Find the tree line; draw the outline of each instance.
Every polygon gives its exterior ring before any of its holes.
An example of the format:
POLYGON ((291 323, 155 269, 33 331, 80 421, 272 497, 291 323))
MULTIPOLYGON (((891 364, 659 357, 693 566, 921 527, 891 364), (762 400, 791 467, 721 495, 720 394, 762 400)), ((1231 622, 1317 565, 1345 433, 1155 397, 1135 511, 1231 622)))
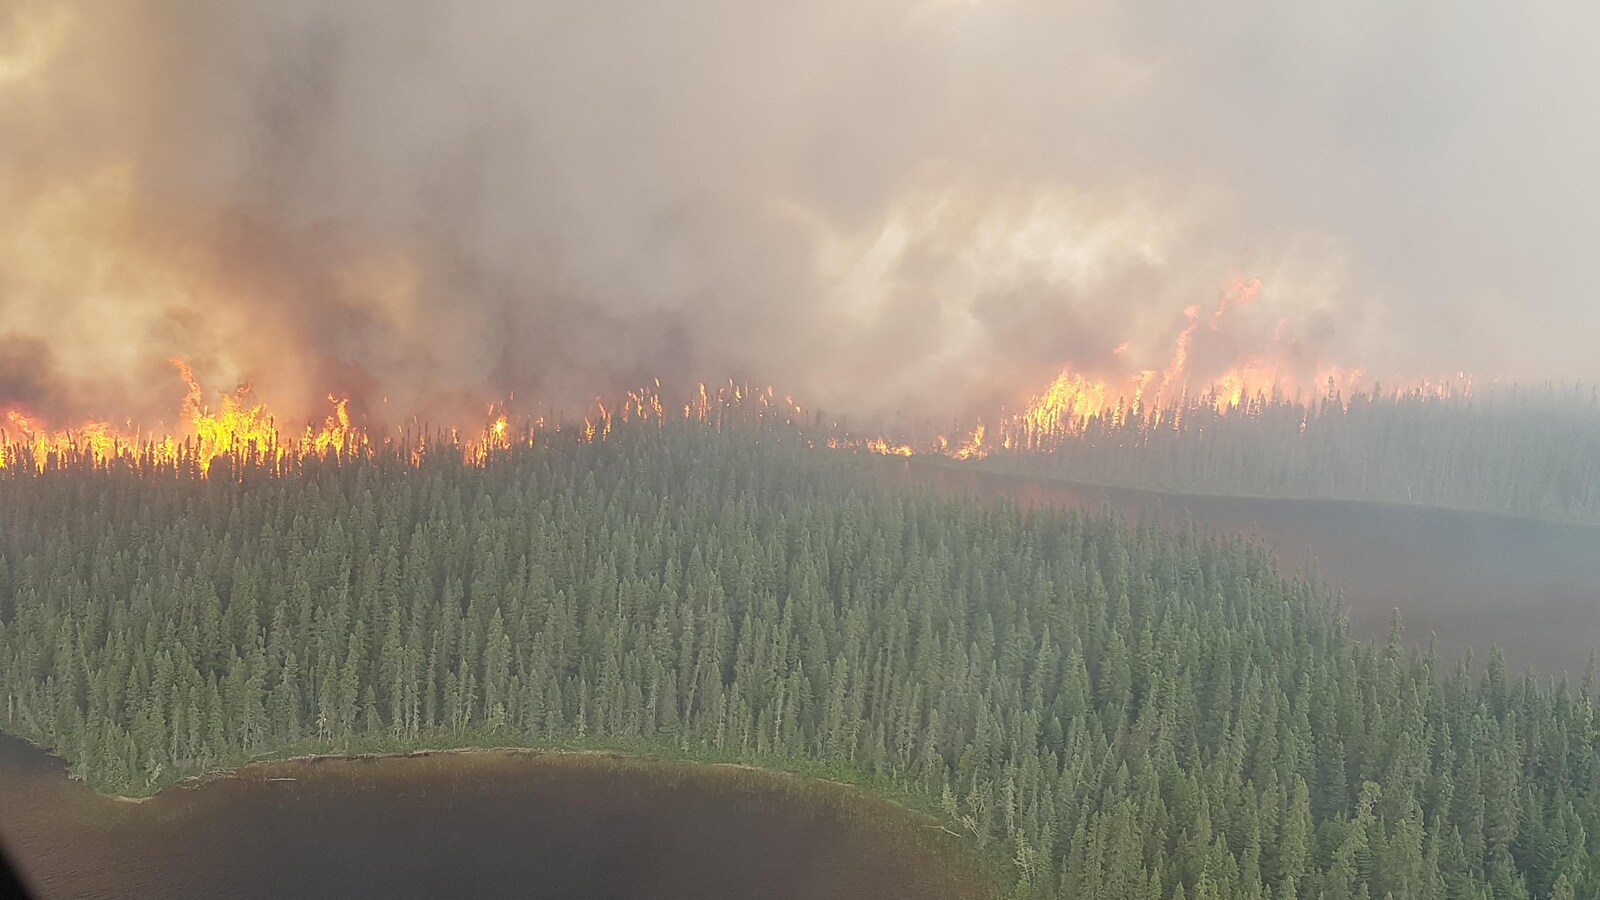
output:
POLYGON ((1089 419, 1073 434, 1035 436, 1026 449, 994 452, 990 463, 1071 480, 1130 487, 1219 494, 1376 500, 1500 512, 1566 521, 1600 522, 1600 388, 1495 386, 1470 394, 1441 397, 1417 392, 1386 396, 1380 389, 1344 397, 1334 393, 1309 403, 1259 396, 1240 405, 1221 409, 1208 405, 1168 410, 1148 420, 1119 410, 1089 419))
POLYGON ((621 428, 594 444, 558 440, 505 452, 479 467, 442 454, 416 467, 374 459, 310 460, 290 475, 243 466, 204 480, 168 470, 82 466, 0 475, 0 728, 54 748, 76 776, 109 793, 147 793, 184 777, 275 753, 437 745, 478 737, 533 746, 652 746, 693 756, 823 763, 894 785, 1001 865, 1009 897, 1153 900, 1507 899, 1600 897, 1600 749, 1593 673, 1576 686, 1512 677, 1497 654, 1478 670, 1404 647, 1398 622, 1387 646, 1354 643, 1324 587, 1278 574, 1259 544, 1070 511, 983 503, 878 487, 853 456, 810 449, 784 431, 672 425, 621 428))

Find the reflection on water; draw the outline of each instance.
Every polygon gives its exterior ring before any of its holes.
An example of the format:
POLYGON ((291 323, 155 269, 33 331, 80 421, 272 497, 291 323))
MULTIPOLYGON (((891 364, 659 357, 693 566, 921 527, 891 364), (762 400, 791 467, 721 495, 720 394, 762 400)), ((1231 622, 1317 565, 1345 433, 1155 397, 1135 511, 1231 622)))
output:
POLYGON ((1441 657, 1450 663, 1471 650, 1480 665, 1498 645, 1513 670, 1532 668, 1542 676, 1582 675, 1592 649, 1600 644, 1600 527, 1539 522, 1498 515, 1356 501, 1298 500, 1195 496, 1087 486, 926 462, 892 460, 881 467, 891 483, 929 486, 955 496, 1012 497, 1024 506, 1046 503, 1112 510, 1134 521, 1153 514, 1166 523, 1193 522, 1218 534, 1244 534, 1261 538, 1285 571, 1311 571, 1341 593, 1356 639, 1386 640, 1393 609, 1401 609, 1408 643, 1424 644, 1436 633, 1441 657))
POLYGON ((0 836, 9 857, 36 891, 46 897, 380 897, 685 898, 846 898, 954 900, 987 895, 959 842, 920 817, 847 788, 743 769, 573 754, 535 755, 496 752, 270 764, 197 785, 179 786, 140 804, 104 798, 66 777, 59 761, 15 739, 0 735, 0 836))

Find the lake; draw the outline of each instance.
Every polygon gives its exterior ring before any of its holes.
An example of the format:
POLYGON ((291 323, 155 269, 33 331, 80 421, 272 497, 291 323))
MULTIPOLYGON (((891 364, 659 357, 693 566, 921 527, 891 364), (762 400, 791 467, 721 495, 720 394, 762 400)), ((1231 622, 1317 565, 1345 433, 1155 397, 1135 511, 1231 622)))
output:
POLYGON ((849 787, 745 768, 655 761, 601 754, 534 754, 495 751, 271 763, 176 787, 138 804, 102 796, 67 778, 61 761, 17 739, 0 735, 0 841, 30 887, 44 897, 491 897, 704 900, 763 897, 778 900, 953 900, 987 896, 987 884, 961 842, 927 819, 849 787))

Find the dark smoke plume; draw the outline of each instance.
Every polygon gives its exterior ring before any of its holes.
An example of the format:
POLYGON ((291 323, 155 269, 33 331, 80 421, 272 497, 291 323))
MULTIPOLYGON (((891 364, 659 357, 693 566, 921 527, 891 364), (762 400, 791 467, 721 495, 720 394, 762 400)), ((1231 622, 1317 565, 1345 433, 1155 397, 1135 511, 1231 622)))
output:
POLYGON ((1600 129, 1581 110, 1600 67, 1586 49, 1600 15, 1584 7, 1557 15, 1483 3, 1444 9, 1366 0, 1316 12, 1253 0, 1210 5, 1191 19, 1165 5, 1047 0, 773 3, 697 0, 689 3, 142 0, 103 4, 13 0, 0 17, 0 400, 68 414, 172 420, 184 392, 165 360, 182 355, 214 387, 252 378, 265 400, 309 416, 332 390, 369 416, 459 418, 514 393, 526 407, 566 407, 647 380, 754 379, 831 410, 867 415, 898 407, 939 414, 1024 399, 1066 364, 1098 372, 1163 367, 1190 304, 1210 308, 1232 277, 1260 276, 1261 298, 1195 354, 1215 367, 1270 343, 1306 369, 1333 363, 1385 377, 1458 370, 1516 379, 1600 376, 1584 336, 1600 330, 1589 287, 1600 129))

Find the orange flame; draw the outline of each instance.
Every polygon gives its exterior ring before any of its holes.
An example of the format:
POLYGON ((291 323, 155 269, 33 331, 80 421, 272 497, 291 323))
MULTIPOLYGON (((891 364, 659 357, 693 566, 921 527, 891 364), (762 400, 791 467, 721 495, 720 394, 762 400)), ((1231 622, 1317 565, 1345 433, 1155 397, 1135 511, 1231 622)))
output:
POLYGON ((883 455, 892 455, 909 457, 914 454, 913 448, 907 444, 891 444, 883 438, 873 438, 868 441, 866 445, 871 452, 883 455))
MULTIPOLYGON (((800 435, 805 443, 899 457, 931 452, 958 460, 980 459, 998 451, 1049 451, 1103 426, 1179 429, 1193 411, 1250 416, 1289 396, 1306 406, 1302 429, 1309 423, 1313 404, 1347 403, 1358 394, 1365 374, 1359 369, 1320 367, 1310 379, 1292 365, 1292 328, 1279 320, 1268 345, 1235 355, 1227 369, 1201 382, 1191 352, 1226 325, 1229 314, 1258 302, 1260 278, 1230 280, 1208 317, 1197 304, 1187 307, 1166 368, 1102 377, 1068 366, 1016 411, 976 421, 948 436, 849 435, 836 424, 820 435, 800 435)), ((0 410, 0 470, 29 466, 40 471, 75 463, 180 466, 202 477, 210 473, 217 458, 261 463, 277 469, 312 458, 360 456, 374 453, 374 442, 353 419, 347 398, 329 395, 329 413, 300 432, 284 431, 247 383, 221 395, 213 409, 190 366, 180 359, 171 360, 187 389, 182 405, 182 423, 174 434, 152 436, 97 420, 55 431, 20 406, 0 410)), ((584 442, 606 441, 621 426, 665 428, 681 408, 682 421, 720 429, 740 423, 828 428, 815 421, 808 424, 793 396, 731 380, 713 389, 700 382, 682 406, 666 404, 659 382, 625 392, 614 400, 597 397, 577 433, 584 442)), ((545 421, 514 421, 502 404, 492 404, 477 436, 463 439, 453 430, 448 438, 467 462, 483 463, 496 454, 533 444, 545 421)), ((1445 397, 1471 392, 1471 380, 1458 376, 1418 382, 1395 393, 1445 397)), ((433 445, 405 430, 399 440, 400 457, 418 465, 433 445)), ((1133 355, 1133 343, 1125 340, 1111 349, 1111 358, 1122 362, 1133 355)), ((393 447, 398 441, 391 435, 380 444, 393 447)))

